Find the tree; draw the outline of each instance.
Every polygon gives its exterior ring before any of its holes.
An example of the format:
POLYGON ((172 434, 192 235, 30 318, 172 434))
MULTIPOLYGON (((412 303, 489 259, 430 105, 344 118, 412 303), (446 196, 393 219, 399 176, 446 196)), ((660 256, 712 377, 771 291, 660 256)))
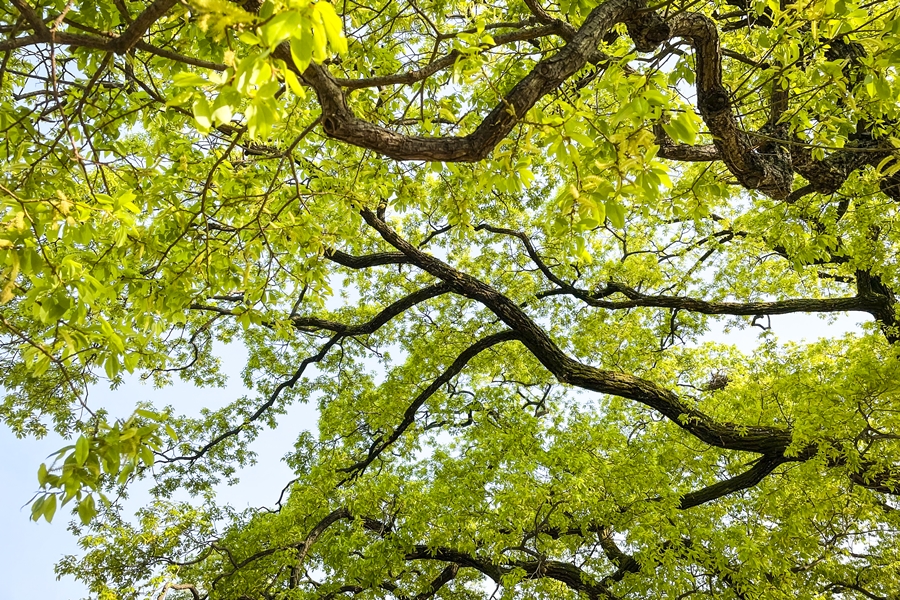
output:
POLYGON ((282 0, 95 1, 12 0, 0 8, 2 175, 2 419, 18 436, 42 436, 50 427, 75 441, 40 469, 32 516, 50 520, 61 504, 75 509, 86 552, 58 566, 89 584, 98 597, 271 598, 894 598, 900 596, 900 376, 898 119, 900 16, 894 0, 782 2, 507 1, 381 0, 371 3, 282 0), (216 350, 220 343, 243 344, 249 356, 243 379, 253 393, 196 417, 180 416, 178 407, 138 406, 130 419, 116 420, 86 398, 90 386, 139 375, 164 386, 175 375, 202 387, 222 383, 216 350), (319 405, 318 435, 302 434, 287 461, 297 474, 270 508, 238 513, 217 501, 210 488, 253 459, 251 444, 301 401, 319 405), (769 327, 774 314, 869 315, 856 333, 798 344, 780 344, 769 327), (112 500, 136 479, 154 478, 154 501, 131 523, 112 500), (703 336, 720 326, 760 328, 760 345, 751 355, 703 336))

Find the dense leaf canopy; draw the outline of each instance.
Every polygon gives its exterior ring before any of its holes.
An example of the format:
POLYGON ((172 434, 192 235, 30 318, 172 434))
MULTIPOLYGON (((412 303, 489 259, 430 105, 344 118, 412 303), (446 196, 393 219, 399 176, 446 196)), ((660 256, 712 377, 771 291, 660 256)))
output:
POLYGON ((51 427, 73 442, 39 470, 34 519, 73 509, 85 552, 60 563, 101 598, 319 599, 618 598, 900 598, 900 332, 898 328, 900 17, 897 0, 748 0, 648 3, 643 0, 375 0, 371 2, 308 0, 8 0, 0 6, 0 258, 0 382, 6 391, 0 417, 18 436, 43 436, 51 427), (89 388, 143 376, 164 387, 174 376, 204 387, 224 381, 216 353, 228 342, 246 347, 245 396, 192 416, 175 406, 135 406, 133 416, 118 421, 88 399, 89 388), (286 458, 296 477, 267 509, 235 512, 211 491, 253 458, 253 443, 300 403, 317 404, 320 423, 286 458), (850 313, 863 323, 850 335, 780 343, 770 327, 772 315, 850 313), (153 480, 153 501, 130 520, 111 500, 138 478, 153 480), (757 326, 761 339, 752 354, 713 340, 708 332, 757 326))

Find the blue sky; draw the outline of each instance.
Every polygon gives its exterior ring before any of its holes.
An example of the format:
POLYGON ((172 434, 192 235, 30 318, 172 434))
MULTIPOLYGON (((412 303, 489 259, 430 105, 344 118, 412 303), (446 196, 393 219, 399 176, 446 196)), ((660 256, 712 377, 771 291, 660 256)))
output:
MULTIPOLYGON (((77 540, 67 531, 68 507, 59 510, 53 522, 48 524, 43 519, 36 523, 30 520, 30 508, 26 506, 37 486, 37 468, 50 454, 69 443, 54 434, 41 440, 19 440, 4 426, 0 424, 0 456, 5 457, 1 471, 3 484, 0 488, 0 578, 4 580, 0 600, 77 600, 87 597, 87 588, 69 577, 56 581, 54 565, 65 554, 78 554, 77 540)), ((312 405, 295 406, 275 431, 264 432, 253 446, 258 455, 257 464, 242 471, 238 485, 219 489, 221 500, 239 508, 274 505, 283 487, 294 475, 280 459, 291 449, 301 430, 315 429, 316 410, 312 405)), ((147 400, 160 407, 171 404, 184 414, 191 414, 204 406, 220 406, 246 393, 239 377, 246 357, 239 347, 223 348, 221 355, 225 372, 230 374, 227 388, 198 389, 178 381, 171 387, 160 390, 136 380, 127 382, 114 392, 97 385, 90 393, 90 405, 107 407, 113 416, 129 416, 137 402, 147 400)), ((129 506, 137 507, 149 497, 138 489, 129 500, 129 506)))

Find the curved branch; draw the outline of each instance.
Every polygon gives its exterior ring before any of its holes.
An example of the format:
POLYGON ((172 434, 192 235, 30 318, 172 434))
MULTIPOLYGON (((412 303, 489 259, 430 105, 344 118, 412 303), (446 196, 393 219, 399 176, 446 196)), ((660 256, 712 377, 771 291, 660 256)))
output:
POLYGON ((565 282, 552 271, 540 257, 528 236, 518 231, 481 224, 474 228, 521 239, 529 257, 547 279, 559 287, 554 289, 538 293, 539 298, 562 295, 571 295, 594 307, 614 310, 640 307, 671 308, 704 314, 716 315, 746 316, 788 314, 800 312, 811 313, 821 312, 852 311, 865 312, 876 316, 883 313, 890 299, 883 295, 862 293, 854 297, 817 299, 792 299, 769 302, 711 302, 684 296, 646 295, 624 285, 610 282, 601 291, 593 292, 577 288, 565 282), (615 301, 602 299, 618 292, 626 296, 629 300, 615 301))
MULTIPOLYGON (((296 385, 309 365, 319 362, 325 358, 332 347, 346 337, 371 334, 390 320, 417 304, 451 291, 451 285, 440 283, 417 291, 388 306, 367 322, 353 326, 334 324, 341 328, 322 346, 317 353, 304 359, 291 377, 281 382, 258 409, 240 424, 219 434, 192 454, 167 459, 162 462, 170 462, 186 460, 192 462, 202 457, 213 447, 226 439, 239 433, 262 416, 267 410, 273 406, 283 391, 296 385)), ((296 317, 292 321, 298 328, 304 322, 302 317, 296 317)), ((322 324, 323 320, 312 320, 322 324)))
POLYGON ((337 322, 311 317, 292 317, 292 323, 296 328, 312 327, 334 331, 343 337, 347 337, 371 334, 395 317, 400 315, 415 305, 448 292, 451 288, 447 283, 440 283, 418 290, 393 303, 381 311, 374 317, 367 322, 351 326, 337 322))
POLYGON ((158 600, 163 600, 165 597, 168 590, 170 589, 178 591, 183 590, 187 590, 191 593, 193 600, 200 600, 201 596, 198 590, 194 584, 184 583, 182 584, 166 584, 161 593, 158 600))
MULTIPOLYGON (((714 139, 715 148, 735 177, 748 189, 757 189, 775 198, 784 198, 790 193, 793 179, 789 153, 778 145, 763 155, 739 126, 730 105, 729 94, 722 82, 722 58, 717 28, 714 22, 703 14, 686 12, 675 15, 668 23, 646 9, 644 0, 608 0, 595 8, 576 32, 567 36, 567 43, 557 53, 538 62, 529 74, 519 81, 471 133, 460 137, 438 137, 406 136, 356 117, 348 106, 340 84, 323 66, 313 64, 301 75, 315 91, 323 111, 323 129, 328 136, 375 151, 398 160, 423 160, 453 162, 482 160, 507 135, 531 107, 588 63, 599 59, 598 45, 615 24, 625 23, 638 51, 649 52, 668 39, 681 36, 691 42, 697 55, 697 94, 699 111, 714 139)), ((291 65, 289 47, 281 45, 274 54, 291 65)), ((547 23, 549 16, 534 3, 532 10, 547 23)), ((702 159, 709 159, 714 155, 708 150, 702 159)))
POLYGON ((791 192, 793 176, 789 153, 778 145, 764 156, 750 138, 740 127, 731 108, 730 92, 724 87, 722 79, 722 57, 717 26, 710 18, 698 13, 683 12, 674 16, 668 23, 671 37, 681 37, 690 41, 694 48, 696 56, 696 87, 699 112, 713 137, 715 146, 731 172, 745 188, 759 190, 774 198, 784 198, 791 192))
POLYGON ((108 50, 119 54, 123 54, 135 46, 135 45, 151 26, 173 7, 177 4, 178 0, 155 0, 132 21, 121 35, 110 42, 108 50))
MULTIPOLYGON (((373 150, 397 160, 423 160, 453 162, 477 161, 485 158, 537 101, 593 60, 602 60, 602 55, 597 48, 601 40, 616 23, 622 22, 644 6, 643 0, 611 0, 601 4, 592 11, 580 29, 558 53, 540 61, 531 72, 518 82, 472 133, 459 137, 433 138, 418 136, 406 136, 356 117, 348 106, 341 87, 324 66, 312 64, 302 74, 304 79, 316 92, 323 114, 323 129, 330 137, 373 150)), ((275 49, 274 55, 292 65, 289 46, 283 44, 275 49)))
MULTIPOLYGON (((530 72, 516 84, 470 134, 458 137, 429 137, 404 135, 356 117, 348 106, 344 91, 365 87, 416 83, 453 64, 459 55, 454 51, 421 68, 401 74, 361 79, 335 79, 324 65, 311 64, 301 76, 316 92, 322 111, 322 127, 328 136, 401 160, 468 162, 483 160, 539 100, 589 63, 596 64, 609 58, 597 48, 616 24, 624 23, 639 52, 650 52, 669 39, 682 38, 690 42, 696 54, 696 89, 698 110, 715 142, 711 145, 695 146, 672 144, 660 139, 660 157, 681 161, 705 161, 722 160, 744 188, 758 190, 776 199, 789 198, 795 171, 807 178, 815 192, 826 193, 837 191, 850 174, 895 152, 885 141, 864 142, 815 161, 807 148, 776 136, 745 132, 740 128, 722 77, 722 54, 716 22, 701 13, 682 11, 667 21, 646 7, 646 0, 608 0, 595 7, 579 29, 551 17, 534 1, 527 3, 534 16, 530 21, 544 24, 495 36, 495 46, 555 34, 567 42, 558 52, 539 61, 530 72)), ((193 59, 149 44, 141 39, 153 24, 175 5, 177 0, 154 0, 117 38, 50 31, 30 6, 22 0, 12 2, 32 28, 33 34, 0 42, 0 52, 41 43, 83 47, 121 54, 135 48, 195 66, 223 70, 225 65, 193 59)), ((293 66, 288 43, 276 47, 274 55, 293 66)), ((893 182, 882 186, 888 195, 900 197, 893 182)), ((779 126, 772 122, 765 129, 777 130, 779 126)))
POLYGON ((177 4, 177 0, 155 0, 117 37, 102 37, 53 31, 48 28, 34 9, 22 0, 12 0, 13 4, 25 20, 29 22, 34 31, 34 35, 10 39, 0 43, 0 51, 8 50, 42 43, 89 48, 123 54, 135 47, 152 25, 177 4))
POLYGON ((707 444, 720 448, 776 455, 784 452, 791 442, 791 430, 777 427, 741 426, 731 423, 721 423, 685 403, 674 393, 654 383, 629 374, 602 370, 576 361, 563 352, 541 327, 534 322, 517 304, 490 286, 475 278, 459 271, 433 256, 423 253, 401 237, 372 211, 364 208, 361 213, 366 222, 376 230, 384 240, 406 255, 416 266, 449 284, 453 292, 480 302, 509 327, 520 335, 520 340, 529 350, 559 381, 599 393, 609 394, 636 401, 658 412, 689 433, 707 444))
POLYGON ((405 411, 402 421, 388 436, 376 439, 365 458, 341 470, 350 473, 354 476, 361 474, 374 460, 398 439, 415 421, 415 417, 418 411, 427 400, 445 384, 462 371, 469 361, 482 352, 498 344, 508 341, 519 339, 519 335, 514 331, 503 331, 483 338, 471 345, 462 352, 447 369, 422 391, 417 396, 405 411))
POLYGON ((781 456, 762 456, 752 468, 739 475, 719 482, 687 494, 681 497, 679 508, 684 510, 710 502, 735 492, 751 488, 759 483, 777 467, 788 460, 781 456))
MULTIPOLYGON (((877 492, 896 496, 900 496, 900 468, 894 467, 886 467, 874 464, 870 462, 865 462, 858 466, 856 471, 850 472, 848 476, 853 483, 860 486, 877 492)), ((841 464, 846 461, 840 461, 841 464)))
POLYGON ((274 546, 257 552, 245 558, 239 562, 232 561, 232 569, 226 572, 222 572, 213 579, 211 584, 214 589, 221 579, 229 577, 244 567, 262 558, 294 547, 299 553, 295 568, 300 566, 314 543, 328 528, 338 521, 352 519, 353 515, 347 508, 341 507, 328 514, 317 523, 303 541, 295 544, 284 546, 274 546))
POLYGON ((554 560, 512 561, 508 564, 498 564, 486 559, 443 546, 434 547, 420 544, 415 546, 413 550, 406 554, 406 560, 434 560, 452 563, 477 570, 499 584, 503 576, 515 569, 522 569, 530 578, 546 578, 561 582, 572 590, 585 593, 591 598, 601 597, 616 598, 602 583, 591 583, 592 576, 573 564, 554 560))

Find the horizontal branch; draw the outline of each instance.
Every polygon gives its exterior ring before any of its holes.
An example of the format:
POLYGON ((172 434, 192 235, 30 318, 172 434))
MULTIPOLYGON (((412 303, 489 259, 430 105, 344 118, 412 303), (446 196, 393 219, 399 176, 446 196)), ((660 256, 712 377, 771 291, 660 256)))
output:
POLYGON ((671 143, 666 145, 660 145, 657 155, 661 158, 683 162, 708 162, 721 160, 721 155, 715 145, 710 144, 704 145, 692 145, 671 143))
POLYGON ((537 293, 539 298, 563 295, 571 295, 594 307, 612 310, 641 307, 670 308, 712 315, 750 316, 801 313, 821 313, 855 311, 873 314, 884 309, 887 298, 873 294, 841 298, 811 299, 792 299, 769 302, 711 302, 684 296, 646 295, 624 285, 610 282, 602 290, 595 292, 579 289, 565 282, 551 270, 539 255, 530 239, 523 232, 481 224, 474 228, 521 239, 529 257, 547 279, 560 287, 537 293), (616 293, 624 294, 629 300, 604 300, 609 296, 616 293))
POLYGON ((36 12, 23 0, 12 0, 15 7, 33 29, 32 35, 9 39, 0 43, 0 52, 38 44, 49 44, 87 48, 101 50, 118 54, 124 54, 136 46, 144 35, 156 21, 177 4, 177 0, 155 0, 118 36, 104 37, 55 31, 51 31, 36 12))
POLYGON ((406 560, 433 560, 452 563, 474 569, 490 578, 496 583, 500 584, 503 576, 515 569, 522 569, 529 578, 546 578, 561 582, 573 591, 586 593, 589 598, 616 598, 603 584, 591 582, 591 576, 574 564, 545 559, 528 561, 513 560, 506 564, 499 564, 472 554, 442 546, 417 545, 405 556, 406 560))
POLYGON ((788 314, 795 313, 825 313, 849 311, 873 313, 881 309, 885 301, 876 296, 858 296, 837 298, 807 299, 791 299, 767 302, 725 302, 705 301, 686 296, 646 295, 622 284, 610 283, 601 292, 595 293, 571 289, 554 289, 538 293, 541 298, 562 295, 573 295, 593 307, 615 310, 642 307, 676 309, 711 315, 747 316, 788 314), (602 298, 614 293, 621 293, 630 299, 627 300, 606 300, 602 298))
POLYGON ((409 264, 408 260, 402 253, 396 252, 387 252, 356 256, 348 254, 339 250, 328 248, 324 253, 325 258, 343 266, 354 269, 361 269, 384 265, 397 264, 409 264))
MULTIPOLYGON (((392 75, 355 79, 335 78, 334 82, 339 86, 351 90, 374 87, 384 87, 393 85, 410 84, 424 80, 442 70, 453 66, 458 59, 464 55, 461 51, 454 49, 449 53, 434 60, 424 67, 405 72, 392 75)), ((560 36, 562 29, 558 24, 551 24, 498 35, 493 37, 495 43, 482 48, 482 52, 514 42, 533 40, 555 34, 560 36)))

